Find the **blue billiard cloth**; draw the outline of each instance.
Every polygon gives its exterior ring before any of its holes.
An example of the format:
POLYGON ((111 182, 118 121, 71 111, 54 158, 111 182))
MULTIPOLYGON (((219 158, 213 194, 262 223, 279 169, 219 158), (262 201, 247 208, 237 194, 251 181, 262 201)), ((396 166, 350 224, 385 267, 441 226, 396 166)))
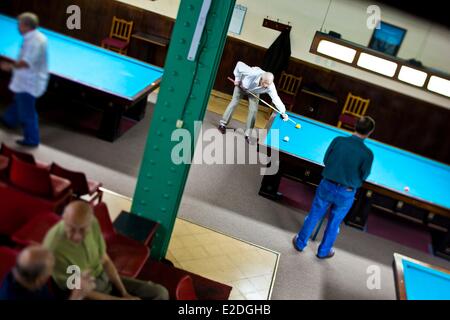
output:
POLYGON ((7 109, 2 118, 4 123, 11 128, 15 128, 19 126, 23 127, 24 135, 24 142, 30 145, 38 145, 40 141, 39 131, 38 116, 35 105, 36 105, 36 98, 32 95, 28 93, 15 93, 13 102, 7 109))
POLYGON ((339 232, 340 225, 353 204, 356 191, 361 185, 364 180, 369 176, 373 160, 373 154, 368 147, 364 145, 364 140, 356 136, 338 137, 333 140, 329 146, 325 154, 324 159, 325 168, 322 173, 323 178, 318 187, 309 213, 305 220, 302 228, 297 235, 296 244, 299 249, 303 250, 306 246, 311 235, 315 227, 322 219, 331 206, 328 223, 321 243, 318 250, 318 257, 325 257, 330 253, 339 232))

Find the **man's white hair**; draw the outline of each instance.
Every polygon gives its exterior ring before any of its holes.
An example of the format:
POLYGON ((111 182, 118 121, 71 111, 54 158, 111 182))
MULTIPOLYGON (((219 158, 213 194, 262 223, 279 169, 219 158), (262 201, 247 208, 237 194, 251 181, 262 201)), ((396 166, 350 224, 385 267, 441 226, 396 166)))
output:
POLYGON ((261 77, 263 78, 261 79, 270 82, 268 83, 273 83, 274 79, 274 77, 273 73, 269 72, 264 72, 261 77))
POLYGON ((23 13, 18 16, 18 20, 23 23, 27 26, 32 29, 36 29, 39 25, 39 19, 37 15, 33 13, 29 12, 24 12, 26 13, 23 13))

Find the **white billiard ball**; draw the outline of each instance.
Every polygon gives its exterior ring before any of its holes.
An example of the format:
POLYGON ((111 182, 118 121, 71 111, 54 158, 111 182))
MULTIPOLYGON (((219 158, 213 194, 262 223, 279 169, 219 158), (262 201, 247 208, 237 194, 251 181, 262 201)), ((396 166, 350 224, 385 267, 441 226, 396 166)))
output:
POLYGON ((287 136, 285 136, 283 140, 286 142, 290 141, 289 140, 289 137, 287 136))
POLYGON ((405 192, 409 192, 409 190, 410 190, 408 186, 405 186, 404 189, 405 192))

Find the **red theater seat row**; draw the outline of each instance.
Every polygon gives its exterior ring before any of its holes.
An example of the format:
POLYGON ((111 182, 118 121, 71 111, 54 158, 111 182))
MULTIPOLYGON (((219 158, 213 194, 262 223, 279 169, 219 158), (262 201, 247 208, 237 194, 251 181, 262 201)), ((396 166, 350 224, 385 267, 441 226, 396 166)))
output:
POLYGON ((54 162, 51 166, 50 172, 54 175, 67 179, 71 182, 73 192, 76 198, 80 198, 84 196, 90 196, 89 202, 93 203, 96 199, 99 203, 101 202, 103 193, 101 189, 102 183, 87 179, 85 173, 69 170, 55 163, 54 162))
MULTIPOLYGON (((87 179, 84 173, 68 170, 54 163, 50 165, 36 161, 32 155, 12 149, 3 144, 0 151, 0 202, 2 206, 0 213, 0 235, 5 235, 18 245, 22 247, 42 242, 48 230, 62 218, 54 212, 60 213, 64 207, 73 197, 78 198, 89 195, 91 205, 96 199, 99 203, 93 209, 100 224, 107 246, 108 253, 116 266, 120 274, 124 276, 136 277, 140 272, 150 256, 149 244, 145 244, 118 233, 115 229, 110 218, 107 206, 101 202, 102 194, 100 183, 87 179)), ((197 299, 191 277, 185 273, 175 272, 173 268, 160 270, 155 281, 161 283, 169 289, 172 299, 183 300, 192 300, 197 299)), ((9 248, 0 247, 0 280, 13 267, 18 252, 9 248)))
POLYGON ((19 151, 9 147, 3 143, 1 144, 0 155, 1 155, 9 159, 13 156, 15 156, 21 160, 27 163, 35 165, 42 168, 46 168, 49 169, 50 167, 48 164, 35 160, 34 156, 31 154, 19 151))
POLYGON ((58 200, 68 203, 72 195, 71 182, 65 179, 51 174, 47 168, 42 168, 32 164, 23 161, 13 155, 11 161, 9 178, 9 182, 15 187, 30 194, 42 197, 47 199, 58 200))
MULTIPOLYGON (((109 212, 105 203, 100 203, 94 209, 95 214, 99 222, 107 247, 107 251, 118 271, 122 276, 136 277, 139 273, 146 262, 150 254, 149 248, 144 244, 120 234, 115 231, 109 216, 109 212)), ((46 234, 51 227, 60 221, 61 217, 51 212, 40 212, 39 214, 31 215, 26 219, 23 215, 20 222, 14 223, 14 227, 10 226, 8 230, 8 234, 14 242, 21 246, 25 246, 42 242, 46 234)))
POLYGON ((10 236, 34 217, 44 213, 55 212, 58 207, 62 207, 58 203, 51 200, 29 194, 7 184, 0 182, 0 202, 1 206, 0 213, 0 235, 11 237, 10 236))
POLYGON ((70 188, 72 191, 72 195, 76 198, 88 197, 88 201, 92 203, 96 201, 101 202, 102 196, 101 183, 87 179, 85 173, 69 170, 55 163, 51 165, 36 161, 33 155, 16 150, 2 144, 0 151, 0 179, 17 187, 23 191, 28 192, 34 195, 46 198, 56 198, 66 191, 67 186, 65 181, 70 182, 70 188), (14 164, 16 168, 12 170, 14 164))

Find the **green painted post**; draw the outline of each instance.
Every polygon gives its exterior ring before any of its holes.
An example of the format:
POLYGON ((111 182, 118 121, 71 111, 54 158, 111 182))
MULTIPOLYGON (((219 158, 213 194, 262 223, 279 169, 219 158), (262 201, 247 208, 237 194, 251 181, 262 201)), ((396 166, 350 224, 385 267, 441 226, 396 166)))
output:
POLYGON ((132 205, 132 213, 161 223, 154 240, 152 250, 152 257, 158 259, 165 257, 190 167, 189 164, 174 164, 171 157, 173 147, 180 142, 171 140, 172 132, 177 128, 177 124, 182 120, 182 127, 190 132, 192 151, 195 145, 194 129, 194 122, 203 120, 222 54, 234 6, 236 0, 212 0, 198 51, 196 61, 191 61, 187 59, 203 0, 182 0, 179 9, 171 39, 158 98, 151 124, 132 205))

